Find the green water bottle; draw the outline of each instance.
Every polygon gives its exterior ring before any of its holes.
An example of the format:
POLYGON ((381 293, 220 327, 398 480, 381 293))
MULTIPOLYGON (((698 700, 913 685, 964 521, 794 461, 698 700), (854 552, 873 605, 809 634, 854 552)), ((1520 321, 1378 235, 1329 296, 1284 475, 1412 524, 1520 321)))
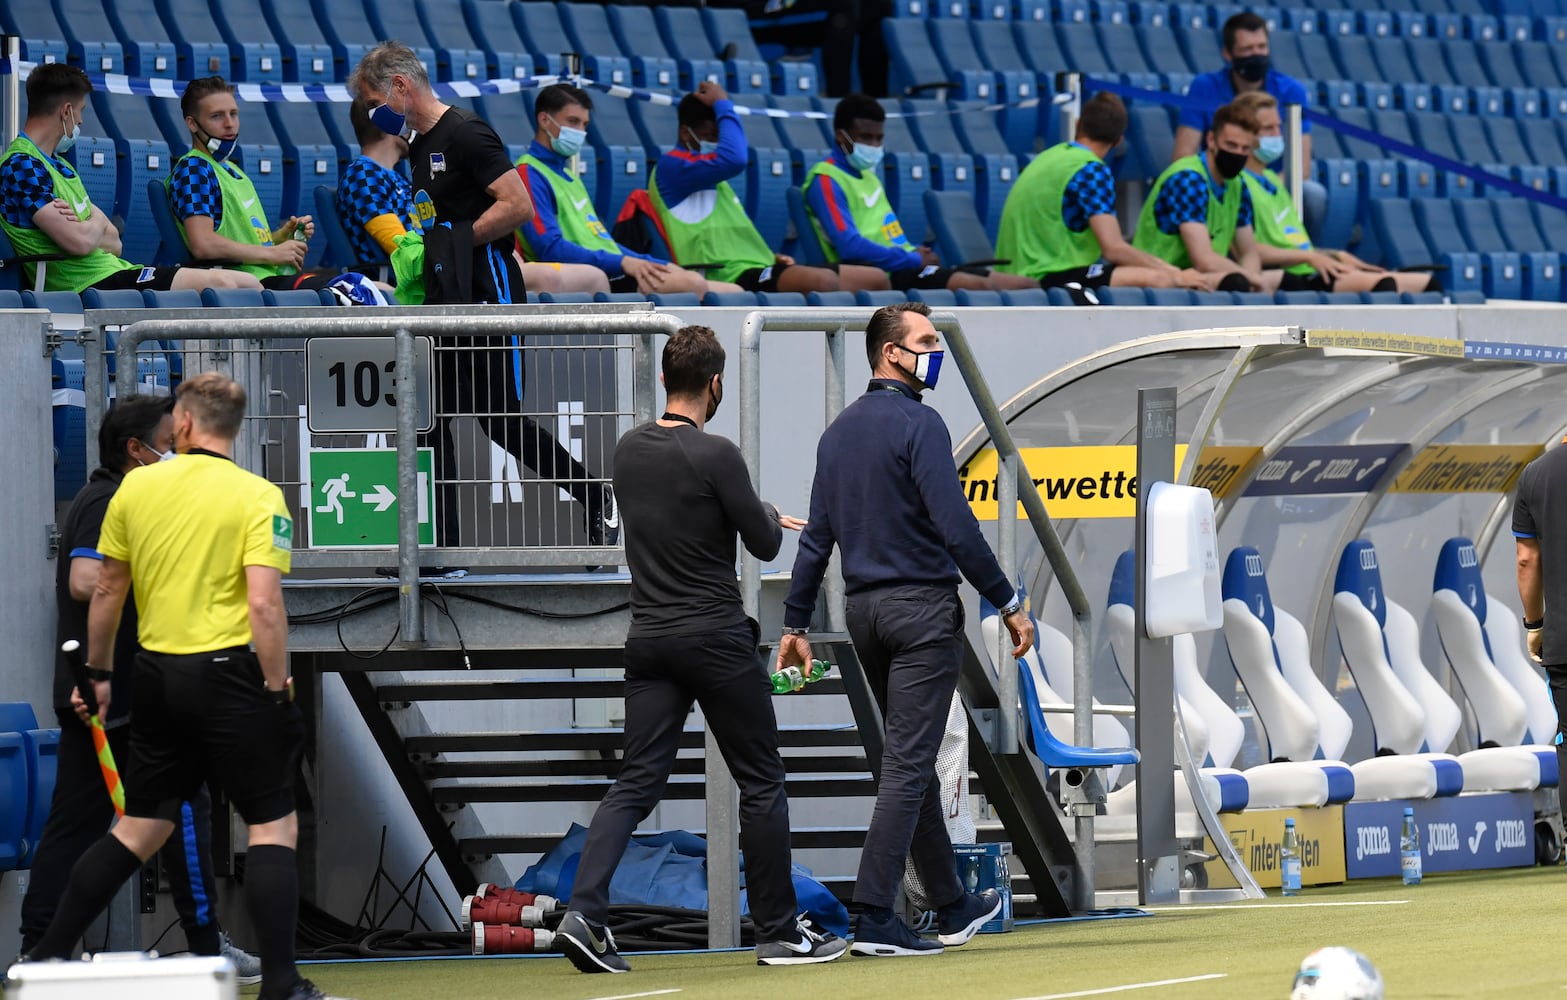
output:
POLYGON ((813 659, 809 670, 804 673, 804 679, 806 683, 813 683, 825 677, 830 672, 831 664, 827 661, 817 659, 813 659))
POLYGON ((802 688, 806 682, 805 677, 798 666, 791 665, 773 673, 770 678, 774 694, 785 694, 794 692, 802 688))

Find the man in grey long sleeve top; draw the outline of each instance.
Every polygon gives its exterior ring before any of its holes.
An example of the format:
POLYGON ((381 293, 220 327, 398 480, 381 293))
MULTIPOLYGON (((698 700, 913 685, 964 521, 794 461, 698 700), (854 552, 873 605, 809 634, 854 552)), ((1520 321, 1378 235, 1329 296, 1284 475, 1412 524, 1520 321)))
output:
POLYGON ((735 572, 737 532, 750 552, 764 561, 777 556, 784 526, 798 531, 803 523, 758 499, 739 449, 728 439, 702 432, 721 400, 725 354, 711 328, 690 325, 678 331, 664 347, 661 366, 669 407, 658 421, 633 428, 620 440, 614 456, 615 490, 626 530, 626 555, 631 574, 631 624, 625 645, 625 719, 623 767, 593 817, 578 867, 569 908, 557 931, 564 954, 583 972, 629 972, 607 927, 610 881, 634 830, 658 802, 677 756, 682 728, 694 700, 698 704, 740 789, 739 816, 758 965, 786 965, 828 962, 844 954, 845 941, 800 922, 792 879, 789 816, 770 680, 758 647, 758 623, 745 614, 735 572))
POLYGON ((1003 905, 995 889, 977 895, 964 892, 942 816, 935 762, 962 659, 964 611, 957 589, 960 573, 1001 612, 1019 657, 1033 645, 1034 628, 987 544, 961 490, 951 452, 951 439, 939 414, 921 404, 920 392, 935 387, 944 355, 926 305, 912 301, 879 309, 867 326, 865 348, 874 374, 866 393, 842 412, 819 441, 808 523, 803 531, 786 606, 777 668, 809 660, 808 627, 833 544, 841 549, 850 636, 885 720, 885 745, 876 800, 852 897, 862 907, 851 951, 860 956, 909 956, 931 954, 966 943, 1003 905), (912 858, 921 881, 938 906, 939 942, 920 938, 891 911, 907 856, 912 858))

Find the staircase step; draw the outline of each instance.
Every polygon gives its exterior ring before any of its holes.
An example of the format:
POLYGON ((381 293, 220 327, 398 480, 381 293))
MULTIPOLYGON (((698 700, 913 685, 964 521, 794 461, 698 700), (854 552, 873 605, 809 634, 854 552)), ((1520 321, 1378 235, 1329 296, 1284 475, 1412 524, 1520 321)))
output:
MULTIPOLYGON (((425 780, 495 778, 615 778, 624 764, 620 759, 595 759, 503 760, 440 760, 418 765, 425 780)), ((785 759, 789 770, 794 773, 828 773, 847 772, 863 775, 869 771, 865 756, 842 756, 791 756, 785 759)), ((703 774, 706 764, 702 757, 677 757, 672 773, 682 775, 703 774)))
MULTIPOLYGON (((497 701, 572 698, 615 698, 624 696, 624 682, 622 678, 548 676, 538 678, 503 680, 446 680, 404 681, 376 687, 376 698, 383 703, 438 701, 497 701)), ((796 694, 842 695, 844 691, 842 680, 836 677, 828 677, 809 685, 796 694)))
MULTIPOLYGON (((625 743, 622 728, 595 728, 573 728, 520 732, 491 732, 445 733, 411 736, 405 742, 405 750, 410 754, 474 752, 559 751, 620 751, 625 743)), ((831 726, 792 725, 779 727, 780 747, 859 747, 863 744, 854 726, 831 726)), ((680 746, 686 749, 703 747, 705 731, 701 729, 686 729, 681 732, 680 746)))
MULTIPOLYGON (((488 854, 543 854, 557 845, 565 834, 538 834, 534 835, 499 835, 463 839, 459 845, 465 855, 488 854)), ((791 831, 791 845, 794 850, 823 849, 856 849, 863 846, 865 831, 864 827, 821 827, 817 828, 796 828, 791 831)), ((705 837, 705 830, 687 831, 705 837)))
MULTIPOLYGON (((435 785, 430 790, 432 798, 438 804, 562 802, 598 802, 613 783, 607 780, 580 780, 567 784, 459 784, 435 785)), ((785 783, 789 798, 875 796, 876 782, 866 774, 858 777, 790 778, 785 783)), ((670 780, 663 791, 662 800, 695 800, 705 798, 706 784, 701 780, 670 780)))

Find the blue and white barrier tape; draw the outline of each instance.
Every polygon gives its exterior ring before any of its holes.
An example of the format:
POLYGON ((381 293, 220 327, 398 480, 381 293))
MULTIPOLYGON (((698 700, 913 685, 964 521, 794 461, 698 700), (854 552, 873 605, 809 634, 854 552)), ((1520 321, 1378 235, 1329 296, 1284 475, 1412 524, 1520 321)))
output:
MULTIPOLYGON (((1302 108, 1303 120, 1377 146, 1395 155, 1424 162, 1444 171, 1460 175, 1494 189, 1567 212, 1567 199, 1546 191, 1541 191, 1503 176, 1484 170, 1338 119, 1310 108, 1302 108)), ((1199 100, 1182 95, 1136 87, 1102 79, 1084 76, 1081 84, 1084 95, 1096 91, 1107 91, 1125 98, 1169 105, 1205 112, 1213 112, 1219 106, 1218 102, 1199 100)))

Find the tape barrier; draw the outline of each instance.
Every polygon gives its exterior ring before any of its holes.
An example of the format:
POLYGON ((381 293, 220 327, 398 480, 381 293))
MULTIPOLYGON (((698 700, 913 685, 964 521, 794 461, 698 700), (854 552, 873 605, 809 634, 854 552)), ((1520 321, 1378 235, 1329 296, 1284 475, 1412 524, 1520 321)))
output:
MULTIPOLYGON (((1395 155, 1428 163, 1439 169, 1467 177, 1485 186, 1567 212, 1567 199, 1529 186, 1364 128, 1340 120, 1322 112, 1302 107, 1303 120, 1377 146, 1395 155)), ((1083 94, 1099 91, 1108 91, 1124 98, 1176 106, 1185 109, 1211 112, 1221 106, 1215 102, 1084 76, 1081 85, 1083 94)))
MULTIPOLYGON (((486 95, 506 95, 544 87, 564 81, 626 100, 637 100, 661 106, 675 106, 683 95, 653 91, 579 77, 555 75, 541 75, 517 78, 500 78, 482 81, 430 82, 436 97, 469 99, 486 95)), ((344 84, 267 84, 232 82, 238 99, 250 103, 350 103, 353 98, 344 84)), ((118 74, 88 73, 94 88, 108 93, 178 99, 188 82, 166 78, 139 78, 118 74)), ((902 118, 1036 108, 1042 104, 1060 104, 1070 99, 1064 93, 1051 99, 1029 98, 1013 102, 962 106, 911 112, 887 111, 887 117, 902 118)), ((832 119, 832 111, 799 111, 735 104, 736 114, 779 118, 832 119)), ((25 61, 18 63, 19 77, 24 80, 36 64, 25 61)), ((0 76, 13 73, 10 60, 0 59, 0 76)))

